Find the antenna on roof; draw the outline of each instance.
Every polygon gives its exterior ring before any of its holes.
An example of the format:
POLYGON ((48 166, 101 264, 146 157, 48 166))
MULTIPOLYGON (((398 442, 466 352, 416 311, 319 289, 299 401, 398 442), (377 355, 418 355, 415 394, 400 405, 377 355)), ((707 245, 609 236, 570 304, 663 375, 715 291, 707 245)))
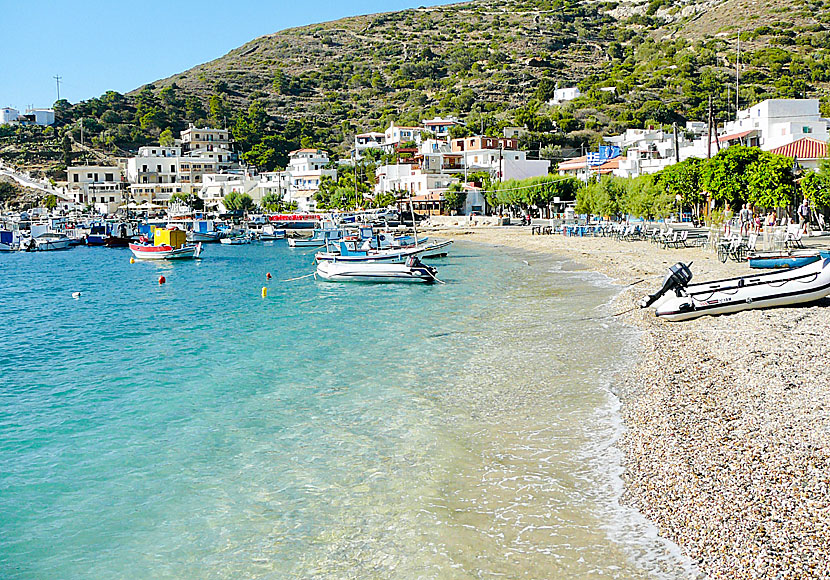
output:
POLYGON ((60 85, 62 76, 56 75, 53 77, 56 81, 57 97, 58 102, 60 99, 60 85))

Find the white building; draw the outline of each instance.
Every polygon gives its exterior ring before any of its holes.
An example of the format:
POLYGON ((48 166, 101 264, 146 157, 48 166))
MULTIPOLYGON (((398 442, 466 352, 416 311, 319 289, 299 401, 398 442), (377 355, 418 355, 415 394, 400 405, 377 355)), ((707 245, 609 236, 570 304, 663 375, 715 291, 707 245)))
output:
POLYGON ((473 136, 451 140, 451 151, 461 156, 461 165, 467 172, 480 171, 487 171, 496 179, 503 181, 513 179, 525 179, 549 174, 550 160, 528 160, 526 152, 518 149, 518 141, 514 138, 502 138, 483 136, 473 136))
POLYGON ((67 191, 77 205, 93 205, 99 213, 111 214, 116 212, 122 203, 125 185, 122 169, 116 166, 72 166, 67 168, 67 191))
POLYGON ((355 143, 354 148, 356 159, 359 160, 363 158, 363 154, 366 150, 371 149, 382 150, 385 139, 385 133, 377 132, 369 132, 355 135, 355 143))
POLYGON ((130 183, 130 195, 136 201, 150 201, 165 202, 169 200, 172 195, 183 191, 182 176, 183 166, 180 147, 145 146, 140 148, 136 157, 128 159, 127 166, 127 179, 130 183))
POLYGON ((320 184, 323 177, 329 177, 333 180, 337 181, 337 169, 325 169, 329 162, 328 154, 324 150, 307 148, 294 151, 289 154, 289 164, 284 171, 263 173, 258 176, 258 180, 254 183, 244 182, 244 193, 250 194, 255 203, 260 203, 263 197, 270 194, 276 194, 287 203, 296 202, 299 211, 313 211, 316 207, 315 195, 319 190, 320 184))
POLYGON ((450 174, 425 170, 419 165, 412 163, 380 166, 376 170, 376 177, 375 194, 406 191, 413 195, 424 195, 444 192, 452 183, 460 182, 458 177, 450 174))
POLYGON ((0 124, 7 124, 17 120, 19 116, 19 111, 16 109, 8 107, 0 108, 0 124))
POLYGON ((53 125, 55 121, 55 114, 53 109, 45 108, 34 108, 30 109, 27 109, 25 115, 32 117, 36 125, 47 126, 53 125))
POLYGON ((455 126, 464 124, 461 121, 452 117, 445 118, 437 117, 433 119, 424 120, 420 121, 426 130, 432 132, 435 137, 441 139, 449 139, 450 135, 450 129, 455 126))
POLYGON ((576 99, 582 95, 578 87, 565 87, 567 88, 555 89, 553 98, 547 102, 550 105, 560 105, 561 103, 576 99))
POLYGON ((384 136, 384 143, 383 148, 388 153, 392 153, 397 148, 409 142, 414 142, 417 147, 421 142, 421 134, 425 129, 421 127, 398 127, 392 122, 386 130, 384 136))
POLYGON ((821 141, 828 141, 827 122, 819 116, 819 99, 770 99, 738 112, 736 120, 726 123, 719 142, 733 144, 738 143, 751 146, 758 146, 763 150, 768 151, 794 142, 805 137, 809 137, 821 141))

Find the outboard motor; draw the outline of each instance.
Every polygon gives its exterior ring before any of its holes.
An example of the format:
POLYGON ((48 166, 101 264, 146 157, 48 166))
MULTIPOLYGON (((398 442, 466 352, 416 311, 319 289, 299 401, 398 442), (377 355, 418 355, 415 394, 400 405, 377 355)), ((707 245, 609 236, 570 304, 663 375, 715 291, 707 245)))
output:
POLYGON ((692 278, 692 273, 689 267, 692 264, 687 265, 681 262, 679 262, 671 267, 668 274, 663 283, 662 288, 655 293, 642 299, 639 304, 641 308, 645 308, 651 305, 666 293, 674 289, 679 297, 681 289, 688 285, 692 278))

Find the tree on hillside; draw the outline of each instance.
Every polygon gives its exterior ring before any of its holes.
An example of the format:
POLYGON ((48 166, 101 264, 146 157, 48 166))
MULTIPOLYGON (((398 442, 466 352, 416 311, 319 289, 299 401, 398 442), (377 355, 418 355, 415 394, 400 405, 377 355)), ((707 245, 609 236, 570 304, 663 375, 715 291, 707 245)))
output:
POLYGON ((175 139, 172 132, 168 126, 159 136, 159 144, 163 147, 172 147, 175 143, 175 139))

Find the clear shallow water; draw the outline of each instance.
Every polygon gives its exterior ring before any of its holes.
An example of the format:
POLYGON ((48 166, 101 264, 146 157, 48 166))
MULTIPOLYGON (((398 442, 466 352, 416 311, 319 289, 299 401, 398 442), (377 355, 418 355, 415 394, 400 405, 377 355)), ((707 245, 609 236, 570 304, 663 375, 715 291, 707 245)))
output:
POLYGON ((633 348, 633 335, 607 317, 615 290, 600 277, 570 270, 570 264, 494 248, 456 242, 449 258, 437 262, 445 286, 341 285, 305 280, 278 282, 311 272, 311 253, 276 244, 237 247, 207 246, 204 260, 163 265, 129 262, 129 252, 99 248, 0 256, 0 316, 7 331, 0 361, 0 578, 137 578, 687 578, 695 572, 636 512, 620 506, 619 456, 612 444, 620 429, 612 381, 620 356, 633 348), (262 285, 270 287, 267 300, 259 297, 262 285))

